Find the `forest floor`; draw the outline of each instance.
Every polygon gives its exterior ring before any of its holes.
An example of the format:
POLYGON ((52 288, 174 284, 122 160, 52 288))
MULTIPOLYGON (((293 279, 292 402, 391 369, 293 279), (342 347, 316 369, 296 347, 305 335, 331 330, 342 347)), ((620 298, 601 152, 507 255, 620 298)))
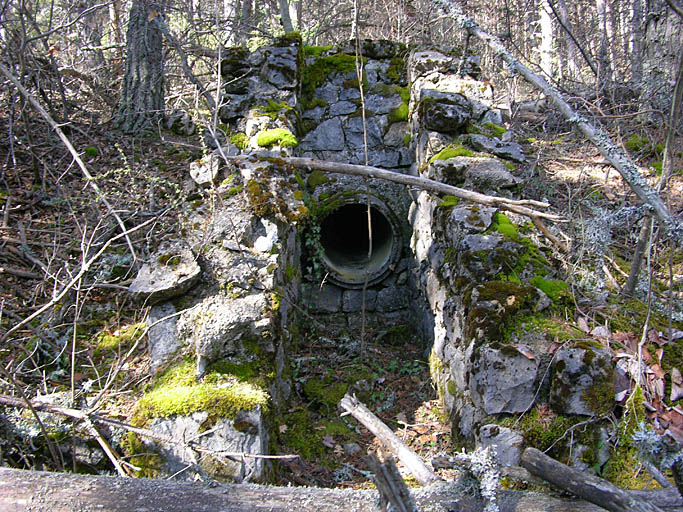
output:
MULTIPOLYGON (((361 487, 367 482, 366 450, 378 442, 350 417, 340 418, 336 403, 350 386, 403 439, 426 460, 452 448, 451 437, 430 380, 425 346, 415 344, 409 329, 369 333, 366 357, 362 359, 350 339, 332 339, 323 332, 308 333, 289 354, 294 380, 293 398, 279 425, 278 451, 305 453, 299 460, 280 464, 276 473, 279 484, 361 487)), ((679 401, 668 399, 683 383, 673 372, 683 369, 682 322, 670 322, 659 312, 660 328, 641 331, 649 311, 646 304, 621 301, 617 293, 625 281, 638 231, 638 224, 613 225, 604 265, 605 293, 598 297, 583 290, 595 269, 590 267, 592 245, 584 230, 583 218, 611 215, 626 206, 638 204, 629 188, 594 148, 571 133, 546 132, 542 123, 515 126, 517 140, 523 140, 528 162, 515 171, 525 182, 524 196, 551 202, 552 210, 571 221, 559 226, 572 246, 572 254, 556 254, 572 286, 580 315, 571 320, 583 331, 599 340, 606 332, 617 337, 614 352, 646 339, 651 343, 644 348, 661 414, 672 414, 679 401)), ((86 253, 90 254, 116 233, 116 227, 100 223, 106 213, 71 158, 47 127, 37 119, 31 133, 43 132, 43 138, 10 147, 5 137, 0 142, 0 154, 7 155, 0 179, 0 330, 5 331, 35 312, 69 281, 86 253)), ((4 374, 0 379, 0 393, 16 395, 18 385, 30 396, 55 392, 97 393, 134 338, 122 336, 146 317, 125 292, 136 271, 125 240, 116 240, 66 298, 40 318, 17 330, 0 349, 0 364, 12 370, 12 382, 4 374)), ((175 237, 190 163, 203 155, 199 140, 139 140, 126 138, 85 122, 73 125, 67 133, 121 218, 132 226, 153 218, 153 225, 130 236, 139 258, 147 257, 161 241, 175 237)), ((683 298, 683 253, 662 240, 663 234, 655 229, 653 251, 646 263, 651 271, 653 298, 666 311, 670 295, 679 303, 683 298)), ((107 397, 105 413, 124 419, 136 392, 150 380, 149 359, 143 342, 131 355, 107 397)), ((630 148, 651 185, 656 184, 661 134, 632 129, 641 139, 630 148)), ((1 446, 5 464, 26 468, 51 467, 48 458, 28 445, 1 446)), ((673 165, 677 170, 665 191, 670 210, 679 216, 683 208, 683 155, 679 152, 673 165)), ((8 119, 0 116, 0 131, 8 133, 8 119)))

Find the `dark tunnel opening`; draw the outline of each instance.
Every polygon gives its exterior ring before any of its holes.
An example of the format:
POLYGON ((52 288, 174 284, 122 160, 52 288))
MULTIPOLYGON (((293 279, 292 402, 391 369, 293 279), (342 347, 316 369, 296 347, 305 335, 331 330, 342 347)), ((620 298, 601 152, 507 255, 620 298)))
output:
POLYGON ((370 205, 372 233, 372 254, 368 262, 368 235, 367 204, 353 203, 341 206, 326 216, 321 223, 320 239, 323 250, 323 262, 330 271, 330 276, 335 283, 348 287, 355 287, 364 285, 367 274, 369 285, 380 280, 388 273, 398 245, 396 239, 397 235, 387 216, 374 205, 370 205))

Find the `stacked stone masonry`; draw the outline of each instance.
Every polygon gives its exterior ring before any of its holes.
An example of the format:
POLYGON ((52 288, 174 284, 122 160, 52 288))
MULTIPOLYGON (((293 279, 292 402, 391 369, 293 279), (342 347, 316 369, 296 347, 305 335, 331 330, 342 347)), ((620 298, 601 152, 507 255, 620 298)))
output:
MULTIPOLYGON (((500 112, 493 108, 492 85, 481 80, 477 57, 454 56, 432 50, 408 52, 404 46, 382 40, 362 43, 363 76, 359 82, 354 44, 310 51, 293 38, 284 38, 251 54, 241 49, 229 49, 220 69, 222 94, 219 111, 224 142, 192 172, 194 193, 212 185, 222 199, 220 206, 206 202, 191 212, 189 233, 173 248, 163 248, 141 272, 131 290, 140 299, 156 303, 149 320, 166 318, 149 333, 153 368, 164 368, 184 351, 194 355, 197 374, 202 376, 220 361, 242 364, 264 356, 272 369, 268 392, 275 409, 288 399, 289 384, 283 376, 294 305, 305 308, 330 330, 353 334, 360 326, 363 303, 368 325, 416 324, 429 349, 432 378, 462 444, 499 445, 506 461, 513 464, 522 442, 518 434, 492 423, 508 414, 524 412, 543 402, 562 414, 598 415, 610 399, 612 368, 609 356, 594 346, 562 348, 552 356, 549 351, 551 340, 537 327, 560 298, 550 297, 536 286, 555 277, 551 259, 525 233, 525 219, 504 215, 494 208, 446 198, 373 179, 291 171, 279 158, 293 155, 333 161, 378 166, 484 192, 514 197, 522 184, 516 165, 526 160, 520 145, 504 139, 500 112), (333 255, 325 253, 320 227, 330 215, 348 205, 365 205, 370 199, 386 222, 383 259, 376 278, 366 289, 341 275, 354 265, 344 261, 335 272, 333 255), (257 152, 259 156, 231 168, 220 156, 257 152)), ((267 418, 257 406, 223 422, 206 440, 229 451, 267 452, 267 418), (250 428, 235 429, 241 414, 248 416, 250 428)), ((170 435, 196 431, 206 418, 200 410, 188 416, 153 420, 152 426, 170 435)), ((265 478, 267 465, 253 463, 246 469, 236 468, 232 477, 265 478)), ((169 462, 169 475, 178 468, 169 462)))

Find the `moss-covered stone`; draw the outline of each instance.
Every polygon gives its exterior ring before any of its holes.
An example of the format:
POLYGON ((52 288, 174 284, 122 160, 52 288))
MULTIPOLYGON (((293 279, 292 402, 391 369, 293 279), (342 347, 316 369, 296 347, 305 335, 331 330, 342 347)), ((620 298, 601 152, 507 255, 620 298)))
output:
POLYGON ((445 160, 462 156, 466 157, 470 157, 474 156, 474 152, 470 149, 466 148, 458 142, 454 142, 443 149, 438 153, 430 158, 429 163, 433 162, 437 160, 445 160))
POLYGON ((340 53, 335 55, 316 58, 314 62, 304 67, 302 74, 301 85, 301 105, 304 110, 311 108, 310 103, 313 99, 315 90, 323 84, 328 76, 333 73, 347 73, 356 71, 356 60, 355 56, 340 53))
POLYGON ((236 145, 240 150, 245 151, 248 147, 249 141, 249 137, 245 134, 247 133, 239 132, 231 135, 230 140, 231 143, 236 145))
POLYGON ((94 341, 94 351, 93 355, 96 357, 104 356, 108 354, 115 354, 129 349, 145 332, 146 327, 144 322, 140 322, 123 327, 113 333, 105 332, 99 334, 94 341))
POLYGON ((268 393, 259 387, 239 380, 233 376, 221 374, 215 371, 209 373, 198 382, 195 375, 195 364, 190 361, 185 361, 163 373, 150 391, 146 393, 137 403, 132 418, 132 423, 138 426, 144 425, 151 419, 159 417, 163 418, 178 415, 187 415, 199 411, 208 411, 217 417, 234 418, 239 411, 250 410, 256 407, 267 409, 269 401, 268 393))
POLYGON ((257 144, 262 147, 269 147, 274 145, 278 145, 282 147, 294 147, 298 145, 298 141, 295 135, 288 130, 281 128, 266 130, 258 134, 257 139, 257 144))

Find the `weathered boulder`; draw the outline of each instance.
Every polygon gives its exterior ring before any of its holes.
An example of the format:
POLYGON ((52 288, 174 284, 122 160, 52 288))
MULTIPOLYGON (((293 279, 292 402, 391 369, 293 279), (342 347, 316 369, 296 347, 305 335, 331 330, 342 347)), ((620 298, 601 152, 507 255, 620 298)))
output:
POLYGON ((476 134, 470 134, 467 139, 467 143, 475 150, 489 153, 502 158, 518 162, 524 162, 526 159, 521 146, 515 142, 503 142, 499 139, 495 137, 488 137, 484 135, 476 134))
POLYGON ((214 153, 210 153, 199 160, 195 161, 190 164, 190 175, 194 182, 201 187, 206 188, 214 184, 218 176, 221 164, 221 156, 214 153))
POLYGON ((297 87, 298 83, 298 76, 297 57, 299 49, 296 45, 292 47, 267 47, 264 53, 264 65, 261 71, 261 77, 270 84, 279 89, 291 90, 297 87))
MULTIPOLYGON (((253 357, 253 350, 248 346, 252 343, 269 343, 264 336, 270 325, 270 320, 265 314, 269 306, 268 298, 262 293, 255 293, 250 295, 233 297, 220 294, 208 297, 196 306, 184 312, 178 319, 177 330, 180 340, 196 350, 197 358, 197 376, 203 376, 209 364, 223 357, 237 358, 239 360, 248 360, 253 357)), ((267 350, 273 350, 268 345, 267 350)))
POLYGON ((564 414, 599 415, 607 413, 614 404, 614 370, 609 351, 591 346, 563 348, 558 351, 553 362, 553 371, 550 395, 550 405, 557 413, 564 414))
POLYGON ((528 410, 533 403, 536 391, 536 382, 539 365, 539 360, 529 347, 496 344, 482 346, 473 361, 470 380, 470 388, 472 399, 475 405, 482 408, 487 414, 518 413, 528 410))
POLYGON ((519 465, 523 442, 523 437, 518 433, 508 428, 493 424, 489 424, 481 427, 478 437, 478 444, 482 447, 493 447, 496 454, 496 459, 499 465, 507 467, 519 465))
POLYGON ((427 50, 414 53, 411 57, 409 68, 410 81, 414 81, 419 77, 435 71, 442 72, 446 72, 453 67, 455 59, 433 50, 427 50))
POLYGON ((177 135, 188 136, 193 135, 195 131, 195 123, 188 113, 180 109, 175 109, 172 113, 166 116, 165 123, 166 128, 177 135))
POLYGON ((237 482, 264 480, 266 467, 264 459, 248 457, 251 455, 266 455, 268 448, 268 434, 260 406, 253 409, 238 412, 234 418, 211 418, 211 411, 198 411, 186 416, 174 416, 167 418, 156 418, 148 425, 148 429, 167 438, 178 440, 192 440, 206 451, 198 459, 195 452, 179 444, 172 444, 157 440, 145 442, 163 457, 163 472, 178 480, 194 480, 198 475, 197 470, 203 471, 215 478, 237 482), (224 453, 237 454, 242 453, 248 456, 240 459, 236 457, 226 457, 224 453), (188 463, 197 461, 198 467, 188 467, 188 463))
POLYGON ((469 122, 472 117, 472 107, 468 99, 459 94, 424 89, 421 91, 420 108, 420 116, 424 129, 437 131, 445 133, 457 133, 469 122))
POLYGON ((128 290, 135 300, 145 301, 149 304, 154 304, 184 294, 194 286, 199 279, 201 271, 192 252, 189 248, 178 245, 173 245, 163 248, 153 255, 149 262, 143 265, 128 290))
POLYGON ((304 151, 308 150, 315 151, 325 150, 336 151, 340 151, 344 149, 345 139, 341 121, 338 117, 336 117, 322 122, 313 130, 306 135, 301 141, 298 148, 304 151))

